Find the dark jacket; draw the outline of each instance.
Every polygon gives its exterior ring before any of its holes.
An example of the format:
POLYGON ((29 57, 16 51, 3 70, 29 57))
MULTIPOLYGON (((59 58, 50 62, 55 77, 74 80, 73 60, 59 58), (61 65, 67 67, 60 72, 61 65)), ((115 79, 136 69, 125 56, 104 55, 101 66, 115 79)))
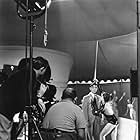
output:
POLYGON ((33 70, 32 77, 32 93, 34 93, 35 94, 31 94, 29 91, 29 71, 27 69, 23 69, 18 71, 9 77, 5 82, 0 89, 0 113, 2 114, 10 120, 12 120, 14 115, 19 112, 24 111, 25 107, 25 106, 30 105, 30 104, 34 99, 36 96, 36 84, 37 82, 35 73, 33 70), (31 101, 29 97, 33 98, 31 99, 31 101))

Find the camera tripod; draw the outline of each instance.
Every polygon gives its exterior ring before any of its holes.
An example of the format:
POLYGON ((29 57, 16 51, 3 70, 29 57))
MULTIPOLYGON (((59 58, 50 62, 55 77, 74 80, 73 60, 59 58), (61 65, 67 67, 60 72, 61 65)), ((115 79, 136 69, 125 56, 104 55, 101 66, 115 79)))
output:
POLYGON ((28 137, 32 138, 35 137, 36 133, 38 135, 40 140, 44 140, 43 139, 39 130, 38 123, 37 125, 38 118, 36 118, 36 115, 34 111, 35 106, 34 105, 30 107, 28 107, 28 110, 23 112, 23 113, 22 117, 23 116, 20 120, 19 125, 18 123, 18 128, 16 130, 15 134, 13 138, 13 140, 16 140, 20 138, 20 134, 22 134, 25 140, 29 138, 28 137), (31 113, 30 115, 28 114, 31 113), (29 126, 30 124, 30 127, 29 126), (30 129, 30 132, 29 130, 30 129))

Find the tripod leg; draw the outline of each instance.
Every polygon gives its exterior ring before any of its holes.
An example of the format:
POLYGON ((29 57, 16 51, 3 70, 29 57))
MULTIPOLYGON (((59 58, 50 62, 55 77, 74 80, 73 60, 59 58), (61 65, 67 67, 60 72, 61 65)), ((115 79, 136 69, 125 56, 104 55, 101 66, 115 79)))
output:
POLYGON ((22 135, 25 135, 25 139, 27 135, 26 136, 26 127, 28 123, 26 122, 27 123, 23 122, 22 122, 19 127, 17 131, 15 139, 17 139, 23 130, 25 131, 25 133, 22 135))
POLYGON ((43 139, 39 130, 37 125, 36 124, 35 120, 33 118, 33 122, 36 129, 39 136, 40 140, 44 140, 43 139))

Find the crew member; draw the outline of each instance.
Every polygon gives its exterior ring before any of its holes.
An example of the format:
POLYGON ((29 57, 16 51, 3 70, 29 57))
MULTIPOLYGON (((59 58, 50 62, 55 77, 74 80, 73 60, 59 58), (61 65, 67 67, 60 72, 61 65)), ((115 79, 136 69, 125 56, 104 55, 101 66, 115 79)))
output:
POLYGON ((32 80, 30 83, 30 70, 29 65, 22 65, 19 70, 8 78, 5 82, 0 89, 0 139, 3 140, 10 140, 11 138, 11 131, 13 122, 13 118, 15 114, 19 112, 23 112, 25 110, 25 106, 29 106, 31 103, 36 97, 36 84, 40 76, 44 75, 45 72, 49 66, 49 62, 45 59, 44 58, 39 56, 40 57, 33 58, 33 67, 32 76, 32 80), (32 93, 30 93, 30 87, 32 87, 32 93), (29 85, 32 83, 32 86, 29 85))
POLYGON ((81 109, 78 105, 75 104, 75 99, 77 99, 76 91, 72 88, 66 87, 68 88, 64 89, 62 96, 62 101, 59 102, 53 105, 48 111, 43 121, 43 128, 47 129, 47 130, 46 134, 48 137, 48 140, 52 140, 52 138, 55 138, 55 140, 61 139, 62 140, 84 140, 85 136, 86 121, 85 120, 84 115, 81 109), (48 135, 48 133, 51 135, 48 135))

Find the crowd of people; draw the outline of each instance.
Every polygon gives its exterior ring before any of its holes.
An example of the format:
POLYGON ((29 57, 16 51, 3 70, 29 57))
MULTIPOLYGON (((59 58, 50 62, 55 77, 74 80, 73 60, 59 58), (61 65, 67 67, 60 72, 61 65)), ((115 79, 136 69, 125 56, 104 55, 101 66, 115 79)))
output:
MULTIPOLYGON (((89 93, 84 96, 81 101, 81 105, 77 105, 77 100, 78 96, 75 89, 69 86, 65 88, 62 94, 60 102, 55 99, 55 95, 57 90, 56 86, 51 84, 50 80, 51 76, 51 68, 48 61, 44 58, 40 56, 31 59, 29 58, 24 58, 19 61, 18 68, 16 72, 15 72, 6 79, 1 86, 0 91, 0 140, 16 140, 23 127, 25 123, 32 123, 29 118, 33 118, 36 124, 33 132, 30 133, 35 140, 87 140, 106 140, 106 136, 110 134, 112 140, 117 140, 117 129, 119 124, 118 117, 118 106, 119 102, 123 99, 126 94, 125 91, 120 98, 117 97, 116 92, 110 93, 103 91, 102 90, 98 80, 94 79, 92 83, 89 87, 89 93), (13 118, 18 113, 19 120, 18 124, 15 129, 13 118), (32 61, 32 70, 30 65, 32 61), (37 136, 35 132, 35 131, 37 130, 37 136), (35 128, 38 127, 38 129, 35 128)), ((134 100, 132 103, 128 99, 127 110, 126 115, 130 110, 130 115, 131 119, 135 119, 135 111, 133 108, 134 100)), ((32 124, 30 127, 34 127, 32 124)))

